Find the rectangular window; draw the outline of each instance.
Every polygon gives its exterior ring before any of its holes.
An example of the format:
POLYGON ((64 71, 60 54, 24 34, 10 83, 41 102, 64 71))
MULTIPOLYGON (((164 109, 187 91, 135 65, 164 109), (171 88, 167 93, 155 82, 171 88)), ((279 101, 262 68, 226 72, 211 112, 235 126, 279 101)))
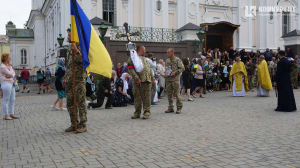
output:
POLYGON ((115 18, 116 14, 115 9, 115 0, 103 0, 103 20, 107 20, 106 21, 111 23, 115 25, 115 18))
POLYGON ((288 12, 283 12, 282 15, 282 35, 284 35, 290 32, 290 13, 288 12))

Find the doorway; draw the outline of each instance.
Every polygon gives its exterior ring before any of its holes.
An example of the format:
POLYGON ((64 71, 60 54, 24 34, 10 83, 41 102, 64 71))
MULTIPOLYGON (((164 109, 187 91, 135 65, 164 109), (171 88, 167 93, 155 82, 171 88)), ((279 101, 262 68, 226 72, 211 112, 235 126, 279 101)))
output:
POLYGON ((230 47, 234 47, 233 44, 233 35, 235 31, 239 26, 240 25, 235 25, 231 23, 223 21, 219 22, 213 23, 203 23, 199 26, 206 30, 206 38, 204 44, 205 48, 208 49, 214 50, 215 48, 219 48, 221 52, 229 50, 230 47))
POLYGON ((218 48, 219 48, 221 52, 222 50, 223 52, 222 43, 222 36, 220 35, 207 35, 206 38, 206 45, 207 49, 215 50, 213 49, 218 48))

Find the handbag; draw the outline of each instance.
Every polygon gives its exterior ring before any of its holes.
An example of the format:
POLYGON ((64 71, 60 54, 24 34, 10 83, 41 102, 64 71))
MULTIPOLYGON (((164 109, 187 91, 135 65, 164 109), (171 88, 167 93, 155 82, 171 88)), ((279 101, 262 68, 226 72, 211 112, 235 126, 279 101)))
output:
POLYGON ((20 90, 20 88, 18 84, 18 80, 14 80, 13 86, 15 87, 15 92, 19 92, 20 90))
POLYGON ((19 92, 20 90, 20 88, 18 84, 16 87, 15 85, 15 92, 19 92))

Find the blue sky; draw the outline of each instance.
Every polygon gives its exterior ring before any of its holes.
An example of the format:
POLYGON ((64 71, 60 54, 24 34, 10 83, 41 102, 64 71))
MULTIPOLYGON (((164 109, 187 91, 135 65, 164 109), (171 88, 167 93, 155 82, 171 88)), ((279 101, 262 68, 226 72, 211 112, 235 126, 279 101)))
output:
POLYGON ((21 28, 25 27, 23 26, 26 22, 28 20, 31 9, 31 0, 0 0, 0 35, 2 35, 6 34, 5 26, 7 22, 11 20, 16 26, 17 28, 21 28))

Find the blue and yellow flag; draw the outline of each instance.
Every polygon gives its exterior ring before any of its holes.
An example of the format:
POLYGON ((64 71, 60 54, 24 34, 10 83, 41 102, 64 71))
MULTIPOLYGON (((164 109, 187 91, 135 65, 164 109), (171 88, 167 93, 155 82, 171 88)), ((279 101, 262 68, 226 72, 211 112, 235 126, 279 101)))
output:
POLYGON ((71 41, 80 44, 81 52, 83 61, 83 65, 87 72, 91 72, 105 76, 111 78, 112 67, 112 63, 110 55, 101 41, 95 30, 91 24, 90 21, 83 11, 78 3, 74 0, 70 0, 71 4, 71 41))

